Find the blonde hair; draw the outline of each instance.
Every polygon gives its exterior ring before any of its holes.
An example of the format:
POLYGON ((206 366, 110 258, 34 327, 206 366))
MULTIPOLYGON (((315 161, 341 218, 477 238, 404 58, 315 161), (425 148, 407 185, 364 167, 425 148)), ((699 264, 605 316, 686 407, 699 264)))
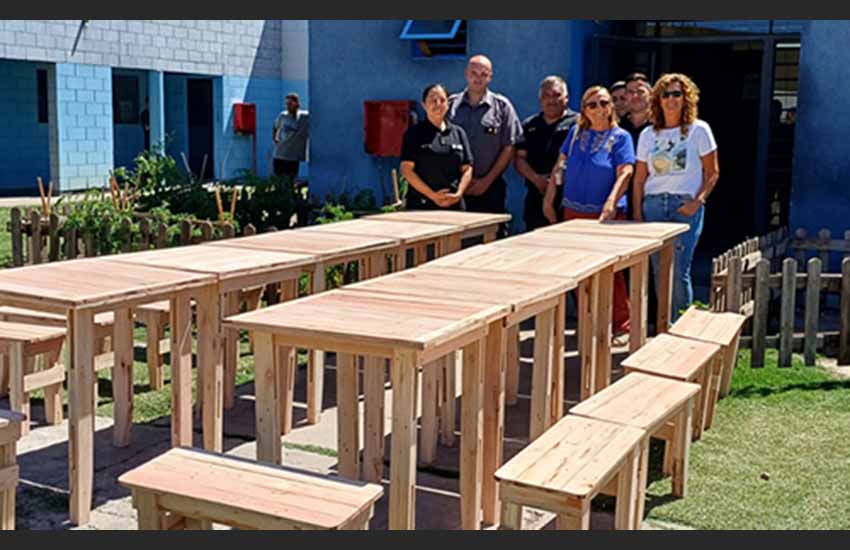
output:
POLYGON ((618 126, 618 118, 613 107, 613 99, 608 89, 600 85, 596 85, 587 89, 582 96, 581 103, 581 108, 579 116, 578 125, 580 129, 587 129, 591 127, 591 122, 584 112, 585 105, 589 99, 591 97, 597 94, 605 94, 611 102, 609 106, 611 110, 609 117, 609 127, 612 128, 618 126))
POLYGON ((681 84, 683 93, 683 104, 680 128, 683 135, 687 134, 688 126, 697 120, 698 116, 699 88, 689 77, 681 73, 668 73, 661 76, 653 87, 650 105, 650 119, 655 130, 662 130, 665 126, 664 114, 661 105, 662 96, 669 85, 677 82, 681 84))

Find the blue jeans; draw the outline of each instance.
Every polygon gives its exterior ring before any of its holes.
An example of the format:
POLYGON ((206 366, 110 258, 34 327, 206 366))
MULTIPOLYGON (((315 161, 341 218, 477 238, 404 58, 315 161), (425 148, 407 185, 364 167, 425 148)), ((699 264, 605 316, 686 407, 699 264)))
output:
MULTIPOLYGON (((693 291, 691 279, 691 266, 695 249, 703 227, 704 209, 702 205, 693 216, 689 217, 676 212, 680 207, 692 198, 691 195, 663 193, 644 196, 642 206, 643 220, 649 222, 667 222, 686 223, 691 227, 687 232, 678 236, 674 246, 674 268, 671 311, 671 322, 675 322, 680 315, 680 311, 685 310, 693 301, 693 291)), ((655 287, 658 291, 658 278, 660 258, 658 254, 653 254, 650 259, 655 277, 655 287)))

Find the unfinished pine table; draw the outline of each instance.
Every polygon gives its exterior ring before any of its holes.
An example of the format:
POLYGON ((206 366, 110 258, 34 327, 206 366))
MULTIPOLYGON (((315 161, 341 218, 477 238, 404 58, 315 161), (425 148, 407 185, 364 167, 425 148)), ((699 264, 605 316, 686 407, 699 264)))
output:
MULTIPOLYGON (((359 478, 359 416, 356 408, 358 389, 357 355, 375 359, 364 361, 367 371, 378 365, 383 373, 382 359, 390 359, 390 378, 393 390, 392 403, 389 521, 390 529, 413 529, 415 524, 415 492, 417 441, 416 419, 418 370, 461 348, 464 353, 460 480, 462 526, 466 529, 480 529, 483 461, 483 401, 485 360, 499 352, 486 349, 497 344, 488 338, 492 318, 508 314, 509 306, 385 294, 339 289, 228 318, 225 322, 229 327, 254 331, 256 355, 256 420, 258 460, 281 463, 281 448, 278 407, 280 402, 278 378, 291 376, 291 370, 281 363, 279 356, 295 346, 336 352, 338 388, 344 395, 337 396, 341 407, 351 406, 354 411, 338 410, 342 418, 338 435, 341 474, 359 478)), ((379 436, 370 433, 365 441, 373 441, 379 436)))
POLYGON ((688 230, 688 224, 665 222, 640 222, 613 220, 601 222, 589 219, 575 219, 543 228, 541 231, 565 231, 593 235, 609 235, 627 237, 657 239, 662 241, 662 246, 659 252, 659 269, 657 290, 658 302, 656 321, 656 333, 666 332, 669 328, 671 316, 672 291, 674 267, 675 244, 679 236, 688 230))
POLYGON ((10 269, 0 271, 0 304, 66 315, 69 345, 67 370, 68 394, 70 518, 74 524, 83 525, 89 521, 94 468, 94 410, 97 379, 95 375, 95 314, 105 311, 114 311, 113 349, 115 357, 112 378, 114 409, 113 445, 129 446, 132 418, 133 376, 133 307, 165 299, 171 302, 172 445, 192 446, 192 353, 190 300, 194 298, 198 306, 198 363, 200 371, 205 373, 202 393, 206 395, 203 411, 203 437, 205 449, 220 450, 222 445, 221 415, 214 409, 216 386, 214 382, 221 377, 221 364, 217 338, 213 328, 219 317, 215 278, 206 274, 123 263, 111 258, 88 258, 10 269))
MULTIPOLYGON (((224 356, 223 387, 223 406, 230 409, 234 402, 236 373, 239 353, 238 331, 221 331, 220 318, 239 312, 240 292, 244 289, 275 283, 283 283, 286 294, 294 295, 300 275, 304 269, 315 265, 315 256, 305 254, 247 249, 232 253, 223 252, 221 248, 202 246, 186 246, 164 249, 116 255, 115 260, 126 264, 148 266, 208 274, 215 277, 218 296, 222 301, 221 315, 214 325, 215 334, 222 339, 224 356)), ((296 361, 293 354, 291 361, 296 361)))
POLYGON ((459 250, 461 246, 461 241, 470 238, 481 237, 485 244, 496 240, 500 225, 511 220, 511 214, 500 214, 469 212, 454 210, 406 210, 372 215, 365 218, 378 220, 443 224, 460 226, 462 230, 459 236, 448 240, 445 253, 450 253, 459 250))
POLYGON ((457 240, 462 231, 461 227, 454 225, 412 222, 393 222, 381 220, 362 218, 312 226, 299 229, 300 232, 334 233, 399 239, 400 247, 398 256, 394 262, 394 269, 398 271, 404 268, 407 250, 413 249, 413 266, 417 266, 427 261, 427 250, 430 245, 434 247, 435 257, 439 257, 446 253, 447 241, 453 239, 457 240))
MULTIPOLYGON (((487 274, 486 285, 470 275, 468 270, 427 264, 418 268, 347 286, 346 290, 428 298, 436 296, 442 299, 510 306, 508 312, 500 317, 489 318, 488 351, 496 355, 487 357, 485 370, 484 419, 484 460, 483 519, 486 524, 498 524, 500 511, 494 474, 502 462, 505 395, 506 331, 528 318, 535 318, 538 335, 535 345, 529 437, 533 440, 563 416, 564 371, 555 367, 563 364, 563 334, 563 321, 565 314, 565 293, 577 287, 573 279, 539 275, 492 272, 487 274)), ((431 464, 436 456, 439 407, 443 433, 450 431, 453 437, 455 422, 454 354, 450 354, 423 368, 421 435, 419 454, 423 464, 431 464)), ((365 393, 374 392, 374 396, 366 396, 366 425, 377 423, 376 433, 383 434, 383 410, 374 410, 369 404, 381 404, 384 390, 383 367, 379 364, 371 368, 378 377, 366 380, 365 393)), ((366 445, 364 472, 367 480, 378 481, 383 470, 383 436, 366 445)))
MULTIPOLYGON (((358 262, 358 273, 361 278, 380 276, 388 270, 388 261, 398 257, 401 241, 395 238, 364 235, 355 235, 305 231, 301 229, 292 229, 206 243, 202 246, 222 247, 226 249, 243 248, 273 252, 282 252, 312 255, 315 259, 314 264, 305 266, 305 271, 310 278, 309 292, 314 294, 326 290, 325 268, 351 262, 358 262)), ((308 356, 307 379, 307 424, 315 424, 320 422, 324 379, 324 356, 322 350, 313 350, 308 356)), ((237 314, 235 307, 230 307, 225 315, 237 314)), ((284 299, 290 299, 297 296, 284 295, 284 299)), ((284 421, 284 431, 289 428, 284 421)))
MULTIPOLYGON (((598 381, 611 371, 611 324, 614 265, 620 260, 616 254, 601 252, 587 252, 583 250, 566 249, 555 252, 551 248, 527 245, 513 242, 508 247, 499 244, 513 239, 507 239, 491 244, 472 247, 431 262, 429 266, 457 267, 471 270, 469 277, 485 285, 490 272, 496 271, 510 273, 558 276, 578 282, 578 348, 581 366, 581 389, 582 399, 594 393, 599 385, 598 381)), ((507 334, 508 346, 506 392, 506 403, 516 404, 519 377, 518 340, 518 327, 513 327, 507 334)), ((564 367, 563 363, 557 366, 561 372, 564 367)))

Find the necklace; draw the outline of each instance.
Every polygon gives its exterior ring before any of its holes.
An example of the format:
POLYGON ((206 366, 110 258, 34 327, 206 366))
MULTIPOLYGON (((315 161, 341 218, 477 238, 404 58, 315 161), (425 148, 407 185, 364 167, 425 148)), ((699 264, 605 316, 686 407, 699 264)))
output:
MULTIPOLYGON (((610 152, 614 144, 615 137, 611 135, 613 128, 609 128, 604 135, 597 136, 590 148, 590 154, 592 155, 598 152, 604 145, 607 151, 610 152)), ((587 143, 590 137, 587 132, 583 132, 581 143, 581 148, 583 151, 587 151, 587 143)))

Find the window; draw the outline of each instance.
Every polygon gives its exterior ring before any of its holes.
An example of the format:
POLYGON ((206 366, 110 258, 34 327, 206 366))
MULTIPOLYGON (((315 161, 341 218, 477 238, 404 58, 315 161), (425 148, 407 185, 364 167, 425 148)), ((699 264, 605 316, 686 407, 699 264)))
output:
POLYGON ((126 75, 113 75, 112 80, 113 102, 113 113, 114 123, 119 124, 139 124, 140 103, 139 100, 139 80, 138 76, 126 75))
POLYGON ((38 123, 48 123, 48 98, 47 75, 47 69, 37 69, 37 92, 38 114, 38 123))
POLYGON ((467 22, 463 20, 407 20, 399 38, 410 42, 411 54, 413 58, 465 58, 467 51, 467 22))

